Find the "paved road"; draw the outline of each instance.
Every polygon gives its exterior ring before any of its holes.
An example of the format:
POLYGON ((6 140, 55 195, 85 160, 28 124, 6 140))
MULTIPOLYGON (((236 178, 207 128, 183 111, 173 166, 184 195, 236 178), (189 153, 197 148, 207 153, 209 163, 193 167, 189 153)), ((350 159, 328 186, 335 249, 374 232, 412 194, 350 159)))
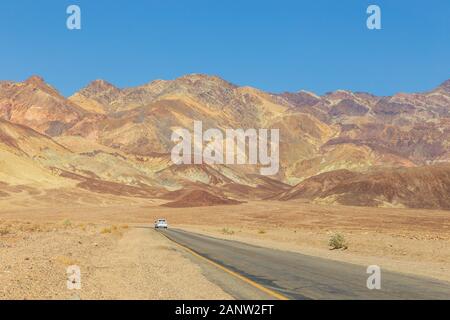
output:
POLYGON ((239 242, 220 239, 175 229, 162 231, 170 239, 187 247, 199 254, 236 272, 258 283, 291 299, 450 299, 450 283, 438 281, 432 279, 401 274, 382 270, 382 290, 368 290, 366 284, 367 278, 366 267, 309 256, 301 254, 260 247, 239 242))

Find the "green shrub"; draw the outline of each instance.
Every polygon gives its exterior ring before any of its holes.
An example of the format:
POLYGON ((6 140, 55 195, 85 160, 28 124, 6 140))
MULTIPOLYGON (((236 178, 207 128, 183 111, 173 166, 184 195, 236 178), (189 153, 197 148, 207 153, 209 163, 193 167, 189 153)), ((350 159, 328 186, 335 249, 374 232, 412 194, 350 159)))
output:
POLYGON ((329 240, 329 245, 331 248, 331 250, 340 249, 344 249, 344 250, 348 248, 348 245, 343 235, 338 233, 336 233, 331 236, 329 240))
POLYGON ((66 227, 70 227, 72 224, 72 222, 68 219, 67 219, 63 221, 63 226, 66 227))

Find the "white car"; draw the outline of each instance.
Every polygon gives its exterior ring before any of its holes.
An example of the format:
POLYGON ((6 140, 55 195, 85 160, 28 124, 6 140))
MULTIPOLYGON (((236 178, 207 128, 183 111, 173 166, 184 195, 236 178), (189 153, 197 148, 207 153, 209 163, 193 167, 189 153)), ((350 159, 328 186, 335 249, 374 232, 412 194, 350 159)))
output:
POLYGON ((166 220, 164 219, 159 219, 155 221, 155 229, 157 229, 161 228, 166 229, 168 228, 168 224, 166 220))

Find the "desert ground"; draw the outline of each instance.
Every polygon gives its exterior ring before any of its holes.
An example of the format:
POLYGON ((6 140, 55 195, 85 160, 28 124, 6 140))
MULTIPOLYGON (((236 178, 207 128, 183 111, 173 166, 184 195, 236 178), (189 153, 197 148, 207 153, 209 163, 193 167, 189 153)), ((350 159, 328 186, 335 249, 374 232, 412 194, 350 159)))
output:
POLYGON ((4 199, 0 211, 0 298, 70 298, 75 294, 65 289, 65 268, 70 264, 80 264, 87 273, 83 279, 83 289, 78 297, 82 299, 109 298, 115 299, 214 298, 231 298, 217 286, 207 280, 197 266, 176 250, 176 245, 140 226, 150 226, 156 218, 167 218, 171 227, 254 244, 364 265, 378 265, 383 269, 424 276, 450 281, 450 212, 439 210, 352 207, 311 204, 299 201, 253 201, 238 205, 186 208, 169 208, 162 205, 167 201, 96 195, 82 191, 63 196, 57 192, 28 198, 4 199), (331 250, 327 242, 335 234, 343 235, 347 243, 347 249, 331 250))
POLYGON ((40 223, 36 221, 0 220, 0 299, 74 299, 130 299, 134 300, 145 299, 232 299, 222 289, 208 281, 202 274, 200 268, 183 255, 175 245, 160 235, 145 228, 131 228, 126 225, 116 225, 102 226, 89 223, 74 223, 68 219, 55 223, 40 223), (81 290, 67 290, 67 268, 74 265, 79 266, 81 271, 81 290))

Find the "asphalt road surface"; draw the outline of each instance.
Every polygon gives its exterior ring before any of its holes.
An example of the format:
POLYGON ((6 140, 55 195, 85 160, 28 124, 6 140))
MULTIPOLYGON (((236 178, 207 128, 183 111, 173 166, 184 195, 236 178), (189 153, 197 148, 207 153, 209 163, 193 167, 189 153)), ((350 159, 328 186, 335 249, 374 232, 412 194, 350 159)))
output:
MULTIPOLYGON (((367 267, 295 253, 260 247, 239 242, 220 239, 176 229, 160 231, 170 239, 190 249, 198 254, 247 278, 290 299, 450 299, 450 283, 422 277, 408 275, 381 270, 381 290, 369 290, 366 283, 370 274, 366 273, 367 267)), ((241 294, 240 298, 245 298, 241 294)))

